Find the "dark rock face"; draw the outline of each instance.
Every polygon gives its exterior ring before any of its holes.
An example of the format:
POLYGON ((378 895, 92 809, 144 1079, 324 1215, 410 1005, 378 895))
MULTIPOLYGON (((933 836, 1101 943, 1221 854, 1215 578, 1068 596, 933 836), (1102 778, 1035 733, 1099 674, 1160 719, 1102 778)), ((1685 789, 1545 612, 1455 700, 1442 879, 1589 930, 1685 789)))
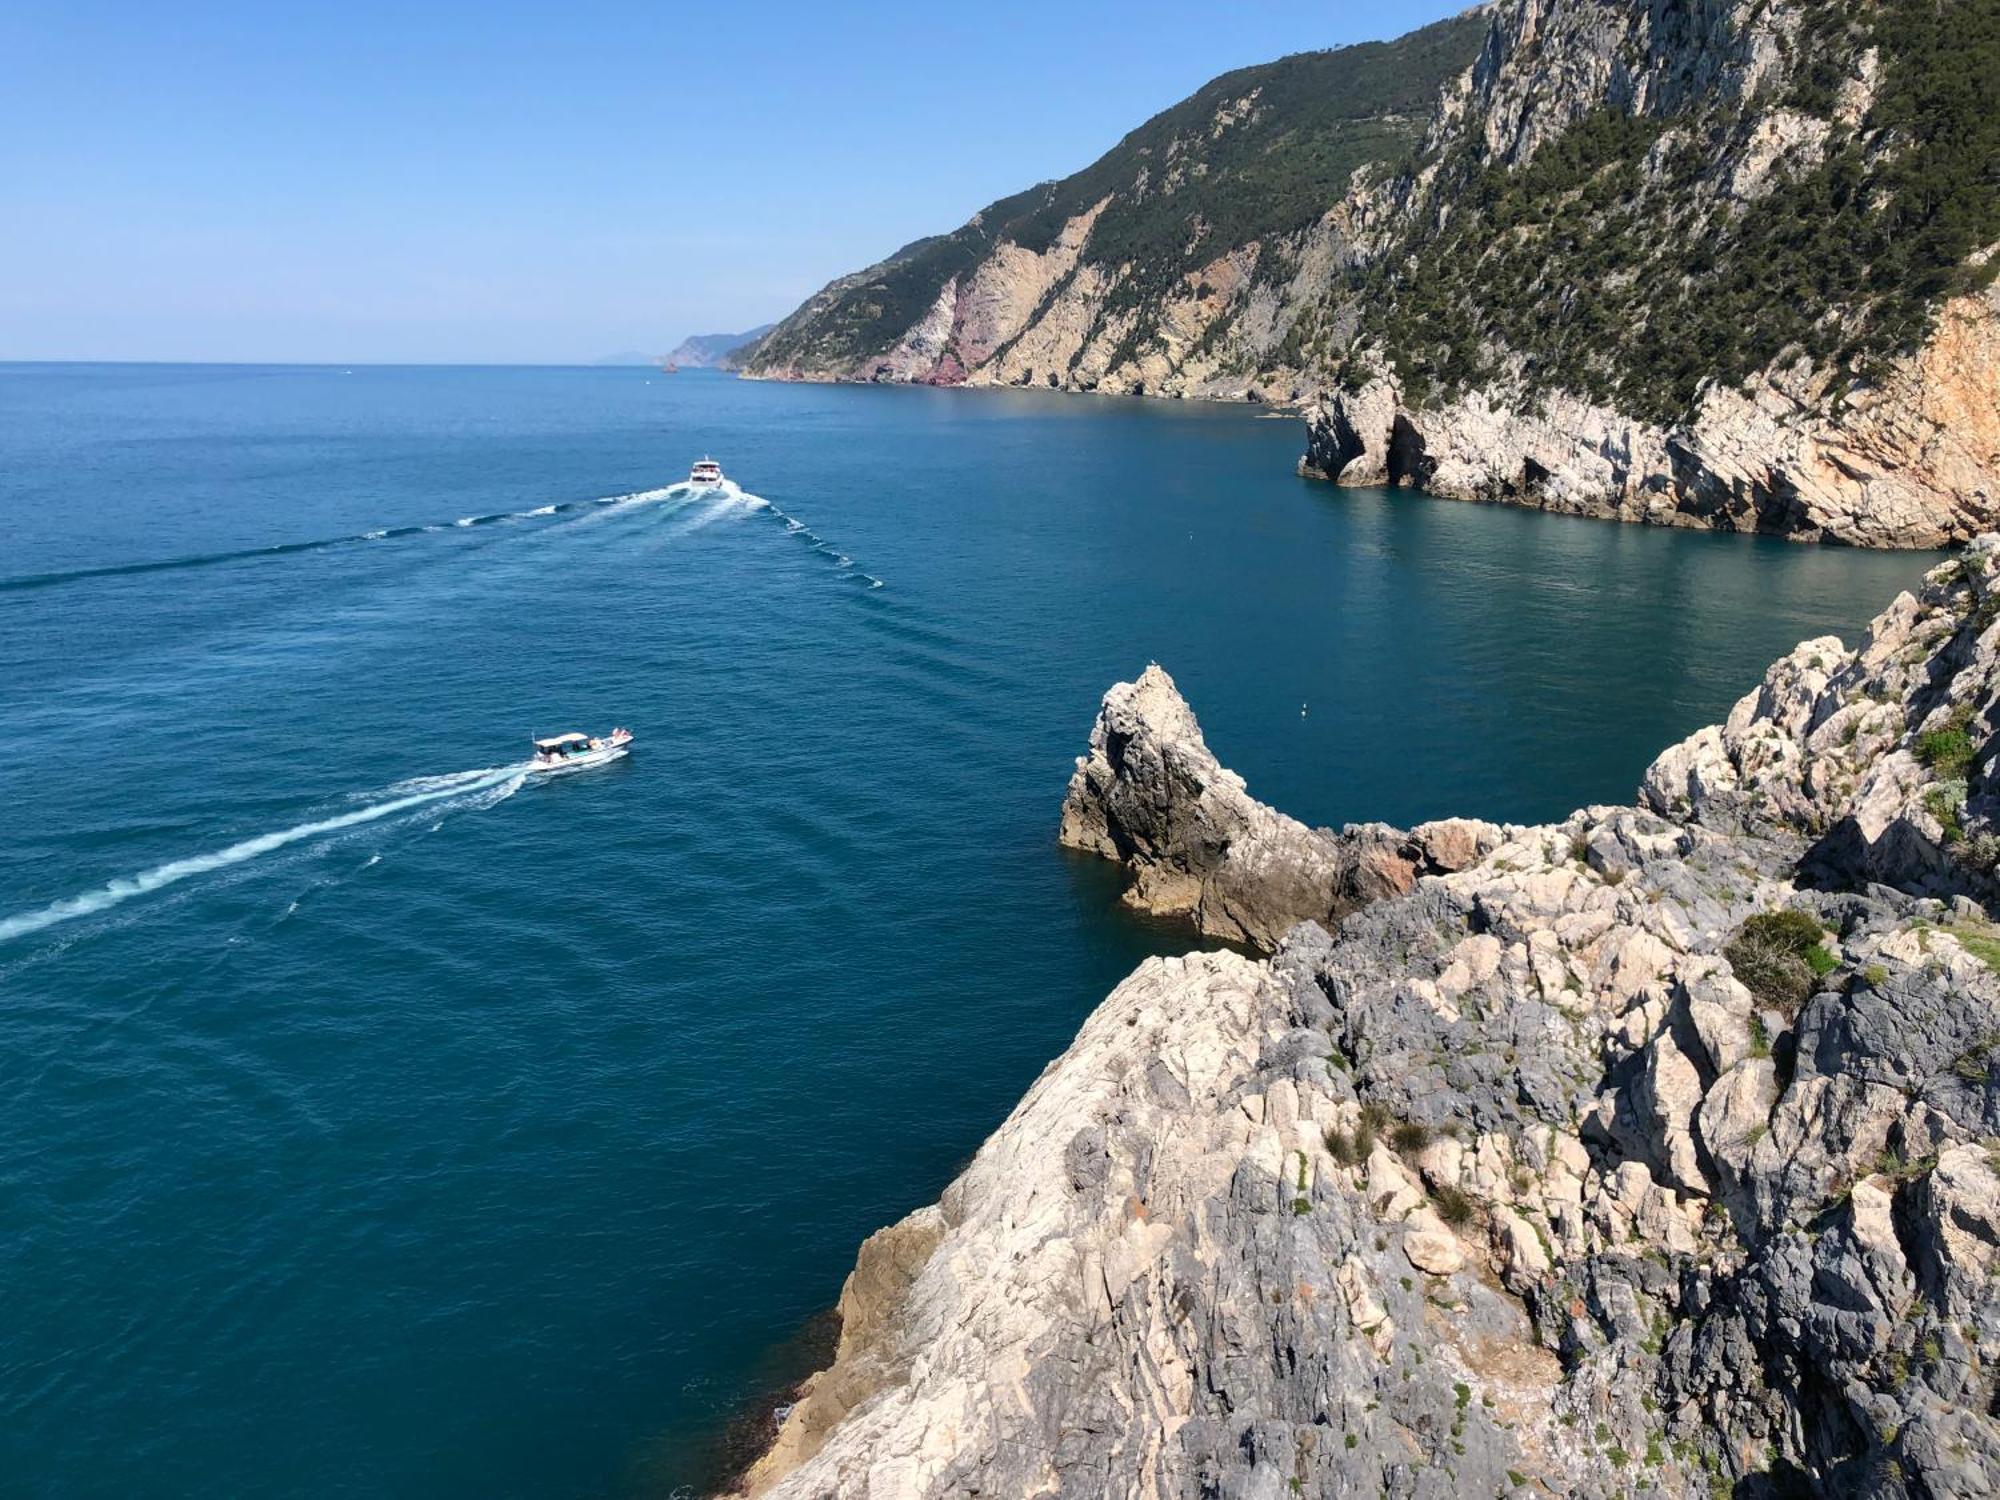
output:
POLYGON ((1262 962, 1224 951, 1148 961, 1108 998, 936 1205, 869 1243, 848 1290, 852 1331, 747 1487, 785 1497, 1401 1495, 1988 1497, 2000 1488, 2000 931, 1974 899, 1935 893, 1937 871, 1960 871, 1987 819, 1984 734, 1925 740, 1940 725, 1984 727, 2000 682, 2000 609, 1985 611, 2000 549, 1984 543, 1885 611, 1860 653, 1812 641, 1777 666, 1727 721, 1661 756, 1638 807, 1584 809, 1558 825, 1314 832, 1256 804, 1214 760, 1164 672, 1112 689, 1064 806, 1064 840, 1128 862, 1149 900, 1237 938, 1271 931, 1291 908, 1341 916, 1295 924, 1262 962), (1936 859, 1859 867, 1904 881, 1801 875, 1801 860, 1850 819, 1875 851, 1900 820, 1936 859), (1790 911, 1778 924, 1810 944, 1811 985, 1779 995, 1743 955, 1746 923, 1790 911), (1941 770, 1965 785, 1954 836, 1930 811, 1941 770), (1359 851, 1391 850, 1405 873, 1371 888, 1359 851))

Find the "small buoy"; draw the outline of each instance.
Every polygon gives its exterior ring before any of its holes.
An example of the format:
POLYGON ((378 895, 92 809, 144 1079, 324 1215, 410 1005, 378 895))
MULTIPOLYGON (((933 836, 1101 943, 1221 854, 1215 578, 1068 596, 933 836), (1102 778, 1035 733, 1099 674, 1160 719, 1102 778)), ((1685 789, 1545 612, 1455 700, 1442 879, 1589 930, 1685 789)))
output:
POLYGON ((1301 709, 1301 717, 1303 720, 1307 715, 1307 707, 1306 703, 1302 702, 1301 709))

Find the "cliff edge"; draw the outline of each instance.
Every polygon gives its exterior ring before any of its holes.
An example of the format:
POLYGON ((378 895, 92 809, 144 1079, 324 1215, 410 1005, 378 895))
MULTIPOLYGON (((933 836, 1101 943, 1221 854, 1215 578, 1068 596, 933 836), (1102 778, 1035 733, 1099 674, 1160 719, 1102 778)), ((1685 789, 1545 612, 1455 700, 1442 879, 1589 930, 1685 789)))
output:
MULTIPOLYGON (((2000 934, 1983 907, 1996 847, 1992 761, 2000 701, 2000 543, 1986 539, 1883 612, 1858 650, 1808 641, 1717 725, 1666 751, 1647 774, 1640 806, 1588 808, 1555 825, 1483 831, 1467 864, 1373 894, 1329 931, 1303 920, 1262 961, 1226 952, 1147 961, 1102 1004, 941 1199, 870 1242, 841 1302, 848 1323, 835 1364, 810 1382, 744 1492, 776 1496, 1395 1494, 1988 1496, 2000 1482, 2000 934)), ((1139 879, 1197 917, 1218 880, 1234 913, 1254 887, 1259 929, 1298 891, 1315 907, 1340 884, 1326 838, 1256 805, 1208 758, 1186 706, 1157 669, 1111 691, 1064 810, 1065 837, 1116 857, 1168 863, 1139 879), (1248 887, 1225 872, 1247 838, 1292 874, 1248 887)))

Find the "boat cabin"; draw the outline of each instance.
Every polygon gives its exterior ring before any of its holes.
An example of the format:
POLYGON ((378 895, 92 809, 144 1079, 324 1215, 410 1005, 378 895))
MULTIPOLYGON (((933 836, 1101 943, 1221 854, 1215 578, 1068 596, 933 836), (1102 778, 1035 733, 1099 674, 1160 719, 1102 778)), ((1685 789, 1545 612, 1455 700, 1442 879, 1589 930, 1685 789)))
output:
POLYGON ((590 747, 590 738, 582 733, 570 733, 532 741, 538 759, 557 759, 587 751, 590 747))

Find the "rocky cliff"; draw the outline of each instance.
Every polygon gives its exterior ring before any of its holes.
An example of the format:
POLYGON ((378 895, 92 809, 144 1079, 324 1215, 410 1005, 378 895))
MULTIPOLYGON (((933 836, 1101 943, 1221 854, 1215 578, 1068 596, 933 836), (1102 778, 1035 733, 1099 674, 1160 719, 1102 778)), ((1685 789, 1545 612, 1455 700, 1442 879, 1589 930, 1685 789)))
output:
POLYGON ((1343 844, 1257 806, 1214 760, 1163 672, 1112 689, 1064 808, 1064 836, 1134 864, 1138 887, 1199 918, 1214 900, 1240 936, 1353 904, 1334 929, 1302 920, 1262 960, 1224 952, 1148 961, 1108 998, 938 1202, 870 1240, 844 1295, 837 1362, 810 1382, 744 1489, 774 1496, 1786 1495, 1991 1496, 2000 1486, 2000 934, 1985 909, 1996 842, 1993 757, 2000 716, 2000 544, 1987 538, 1886 610, 1857 649, 1813 640, 1777 664, 1722 724, 1668 750, 1646 775, 1639 806, 1589 808, 1547 827, 1460 826, 1444 866, 1361 887, 1344 882, 1343 844))
POLYGON ((1429 26, 1395 41, 1305 54, 1227 74, 1141 126, 1088 169, 989 205, 958 231, 917 241, 880 263, 832 282, 779 325, 745 366, 752 375, 1237 396, 1302 390, 1301 352, 1289 337, 1299 306, 1344 266, 1349 240, 1339 206, 1356 181, 1383 179, 1420 144, 1441 88, 1470 66, 1487 32, 1485 19, 1468 15, 1429 26))
POLYGON ((1508 0, 1387 44, 1305 55, 1226 76, 1150 122, 1087 171, 990 206, 967 225, 831 284, 781 324, 750 361, 750 373, 784 378, 922 381, 1311 402, 1305 474, 1598 516, 1868 545, 1928 546, 1964 540, 2000 520, 2000 305, 1990 293, 1999 236, 2000 0, 1711 0, 1667 7, 1638 0, 1508 0))
POLYGON ((1455 498, 1511 501, 1569 513, 1876 546, 1962 542, 2000 517, 2000 303, 1990 291, 2000 194, 1983 167, 2000 148, 1987 99, 2000 87, 2000 6, 1966 3, 1615 5, 1523 2, 1500 14, 1459 106, 1439 113, 1420 165, 1383 192, 1378 231, 1350 288, 1359 298, 1345 350, 1319 346, 1335 377, 1311 414, 1302 472, 1352 483, 1408 484, 1455 498))
POLYGON ((1062 807, 1059 838, 1065 846, 1124 861, 1134 877, 1123 899, 1153 916, 1186 917, 1202 933, 1268 949, 1303 920, 1330 925, 1360 905, 1408 890, 1418 875, 1460 869, 1500 840, 1500 830, 1466 819, 1443 820, 1406 832, 1380 824, 1354 825, 1339 831, 1309 828, 1249 796, 1242 778, 1222 767, 1207 747, 1193 714, 1166 672, 1154 663, 1132 684, 1117 684, 1106 695, 1085 757, 1079 760, 1062 807))

